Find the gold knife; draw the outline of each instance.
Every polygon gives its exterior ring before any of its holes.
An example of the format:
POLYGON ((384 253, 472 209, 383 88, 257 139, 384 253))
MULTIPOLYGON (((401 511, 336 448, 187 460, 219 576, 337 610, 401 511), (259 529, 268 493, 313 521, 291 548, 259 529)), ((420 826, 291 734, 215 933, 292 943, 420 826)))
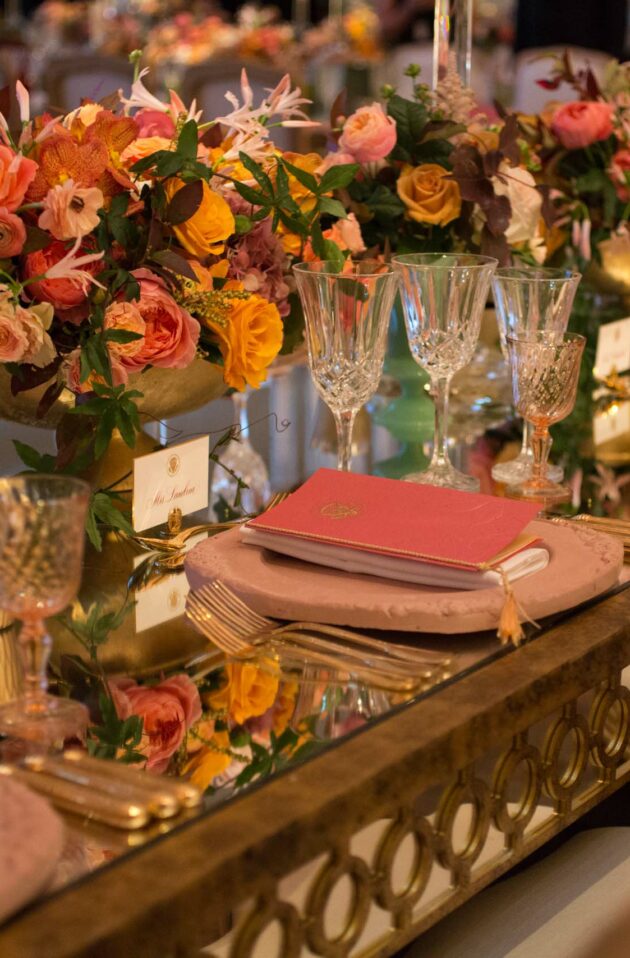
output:
POLYGON ((116 781, 125 782, 134 788, 141 789, 145 794, 158 795, 165 799, 175 800, 184 808, 193 808, 199 806, 202 800, 202 792, 191 783, 171 778, 155 776, 150 773, 114 761, 94 758, 79 749, 69 749, 63 753, 62 757, 64 761, 88 772, 93 772, 116 781))

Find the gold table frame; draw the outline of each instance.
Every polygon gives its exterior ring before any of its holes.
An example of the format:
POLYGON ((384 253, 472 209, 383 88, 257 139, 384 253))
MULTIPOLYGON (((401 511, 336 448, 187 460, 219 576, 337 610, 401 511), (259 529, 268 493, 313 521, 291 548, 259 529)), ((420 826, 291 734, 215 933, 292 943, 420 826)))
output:
POLYGON ((630 690, 621 671, 630 663, 630 590, 625 590, 561 623, 532 642, 371 725, 304 764, 191 821, 175 832, 31 907, 0 930, 1 958, 96 956, 100 958, 181 958, 200 954, 227 958, 276 957, 257 947, 273 926, 278 931, 276 953, 281 958, 314 955, 323 958, 386 958, 508 870, 630 779, 630 690), (327 910, 344 880, 351 900, 341 927, 331 934, 327 910), (456 823, 465 806, 470 822, 456 841, 456 823), (287 876, 302 876, 299 895, 292 895, 287 876), (396 863, 404 848, 408 851, 403 881, 396 863), (230 935, 221 946, 207 945, 229 929, 230 935), (437 875, 441 888, 427 894, 437 875))

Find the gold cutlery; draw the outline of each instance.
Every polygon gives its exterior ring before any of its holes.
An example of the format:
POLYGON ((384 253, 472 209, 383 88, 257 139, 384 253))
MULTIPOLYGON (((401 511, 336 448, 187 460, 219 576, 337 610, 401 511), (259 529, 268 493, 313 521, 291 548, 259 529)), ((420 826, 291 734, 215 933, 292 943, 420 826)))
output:
POLYGON ((594 516, 587 514, 578 514, 578 515, 567 517, 556 516, 551 518, 550 521, 556 524, 572 524, 576 523, 585 524, 592 527, 596 531, 603 532, 621 539, 624 546, 625 560, 630 559, 630 520, 601 516, 594 516))
POLYGON ((253 653, 274 655, 280 668, 303 667, 307 662, 331 667, 337 671, 344 671, 367 684, 392 691, 411 692, 447 677, 442 659, 439 663, 423 661, 409 662, 389 658, 381 654, 337 644, 304 632, 293 632, 289 626, 278 634, 267 631, 259 635, 248 626, 239 622, 221 596, 210 588, 210 595, 205 594, 201 600, 198 593, 190 593, 187 600, 187 614, 200 630, 228 655, 237 658, 251 658, 253 653))
POLYGON ((67 811, 119 828, 130 830, 142 828, 155 820, 164 821, 179 815, 182 810, 196 807, 203 800, 200 791, 190 783, 164 778, 108 760, 92 758, 78 749, 72 749, 61 755, 33 754, 23 757, 15 763, 0 765, 0 774, 11 775, 50 798, 54 804, 67 811))

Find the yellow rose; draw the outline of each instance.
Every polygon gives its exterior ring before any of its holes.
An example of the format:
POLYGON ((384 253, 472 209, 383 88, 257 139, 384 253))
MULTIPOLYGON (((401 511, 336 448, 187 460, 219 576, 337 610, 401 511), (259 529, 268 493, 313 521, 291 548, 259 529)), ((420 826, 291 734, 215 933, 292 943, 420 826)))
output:
POLYGON ((294 712, 298 686, 296 682, 290 681, 282 684, 274 707, 273 718, 273 730, 276 735, 281 735, 286 728, 294 712))
MULTIPOLYGON (((290 195, 304 213, 310 212, 315 207, 316 199, 312 193, 292 175, 289 173, 289 187, 290 195)), ((290 164, 315 176, 322 163, 321 157, 316 153, 302 154, 286 152, 282 155, 290 164)), ((286 253, 296 257, 300 252, 304 238, 290 231, 280 222, 277 231, 281 238, 283 248, 286 253)))
MULTIPOLYGON (((224 251, 225 241, 235 230, 234 216, 226 200, 210 188, 206 181, 201 181, 203 192, 201 204, 194 214, 187 220, 173 227, 174 232, 182 246, 193 256, 204 258, 211 254, 220 254, 224 251)), ((170 178, 164 184, 167 199, 169 203, 175 195, 185 184, 180 179, 170 178)))
POLYGON ((449 172, 439 164, 424 164, 418 167, 405 166, 397 183, 397 193, 407 208, 407 216, 417 222, 441 226, 445 226, 460 215, 461 207, 461 197, 458 184, 453 180, 445 179, 449 172))
POLYGON ((280 351, 283 339, 283 324, 278 310, 276 306, 257 294, 253 294, 244 299, 235 299, 231 301, 228 322, 223 326, 208 319, 207 325, 217 335, 224 364, 223 376, 227 385, 241 391, 248 385, 256 389, 266 377, 267 368, 280 351))
POLYGON ((274 704, 279 686, 278 676, 271 669, 265 670, 251 663, 239 663, 226 665, 227 684, 210 697, 211 706, 216 709, 227 709, 229 715, 237 724, 242 724, 249 718, 263 714, 274 704))
POLYGON ((228 752, 230 746, 229 735, 225 730, 214 734, 211 740, 214 747, 205 746, 194 754, 193 758, 186 765, 184 771, 190 775, 190 781, 204 792, 210 786, 215 778, 227 769, 232 760, 228 752))

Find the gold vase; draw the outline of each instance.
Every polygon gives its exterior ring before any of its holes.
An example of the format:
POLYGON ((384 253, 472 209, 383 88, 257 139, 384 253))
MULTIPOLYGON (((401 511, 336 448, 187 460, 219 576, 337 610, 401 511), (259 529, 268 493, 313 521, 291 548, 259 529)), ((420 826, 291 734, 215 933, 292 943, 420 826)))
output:
MULTIPOLYGON (((136 634, 135 610, 131 611, 118 630, 112 633, 103 648, 101 658, 108 671, 137 674, 171 666, 184 655, 205 649, 207 642, 185 625, 182 617, 174 621, 166 621, 136 634)), ((153 369, 130 377, 129 387, 138 389, 144 394, 137 404, 144 422, 165 419, 192 411, 223 395, 226 390, 221 368, 197 358, 186 370, 153 369)), ((138 552, 133 543, 111 533, 104 537, 102 553, 87 546, 83 580, 78 598, 85 609, 94 601, 110 609, 120 608, 128 594, 127 585, 138 552)), ((37 408, 47 385, 12 396, 10 389, 10 377, 4 368, 0 366, 0 417, 19 424, 55 429, 64 421, 64 429, 70 422, 69 411, 74 405, 74 395, 66 389, 43 417, 37 417, 37 408)), ((143 431, 137 434, 135 449, 129 449, 118 432, 114 434, 106 452, 83 476, 96 488, 103 488, 115 484, 119 491, 132 491, 133 459, 157 449, 157 441, 143 431)), ((17 684, 19 672, 14 642, 10 632, 0 633, 0 699, 13 697, 19 690, 17 684)), ((81 648, 64 627, 51 620, 49 625, 54 641, 53 663, 63 654, 81 654, 81 648)), ((185 589, 185 577, 179 581, 173 577, 172 592, 185 589)))

